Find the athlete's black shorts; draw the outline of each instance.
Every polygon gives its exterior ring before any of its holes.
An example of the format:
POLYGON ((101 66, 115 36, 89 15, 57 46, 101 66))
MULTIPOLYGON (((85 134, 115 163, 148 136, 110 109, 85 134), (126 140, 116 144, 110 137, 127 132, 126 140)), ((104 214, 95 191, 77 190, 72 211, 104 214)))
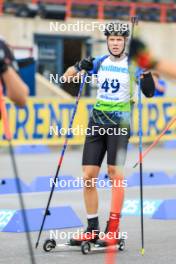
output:
POLYGON ((128 121, 122 125, 121 123, 114 125, 115 124, 108 125, 102 124, 98 124, 91 118, 89 122, 88 128, 83 151, 82 165, 94 165, 101 166, 103 160, 106 152, 107 152, 107 165, 114 165, 123 166, 125 162, 126 158, 127 148, 130 135, 130 126, 128 121))

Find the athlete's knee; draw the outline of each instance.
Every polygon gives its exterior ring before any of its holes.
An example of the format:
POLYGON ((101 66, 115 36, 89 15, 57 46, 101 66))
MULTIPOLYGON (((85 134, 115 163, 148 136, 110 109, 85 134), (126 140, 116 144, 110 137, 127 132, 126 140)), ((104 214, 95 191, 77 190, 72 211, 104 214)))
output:
POLYGON ((118 180, 122 180, 124 179, 123 170, 121 169, 116 166, 110 166, 109 164, 108 169, 108 174, 111 181, 118 180))
POLYGON ((95 177, 92 176, 94 175, 87 173, 89 174, 84 174, 83 180, 84 184, 84 188, 96 188, 97 178, 95 177))
POLYGON ((84 166, 83 171, 83 175, 84 187, 89 187, 87 188, 96 187, 97 178, 98 172, 96 168, 87 168, 87 167, 85 168, 84 166))

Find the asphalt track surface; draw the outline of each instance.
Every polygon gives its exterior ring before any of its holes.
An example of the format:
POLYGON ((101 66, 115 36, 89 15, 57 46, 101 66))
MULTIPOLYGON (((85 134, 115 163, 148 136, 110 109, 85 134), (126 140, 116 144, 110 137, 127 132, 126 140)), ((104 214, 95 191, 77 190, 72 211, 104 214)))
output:
MULTIPOLYGON (((137 263, 144 264, 172 264, 176 263, 176 221, 151 220, 145 217, 144 223, 145 231, 145 255, 141 257, 140 250, 141 244, 140 221, 140 217, 130 216, 122 217, 121 224, 121 231, 128 232, 128 238, 126 242, 126 248, 124 252, 119 252, 116 256, 116 263, 125 264, 137 263)), ((16 155, 20 177, 26 182, 30 182, 37 176, 45 176, 54 175, 60 151, 59 149, 54 149, 51 154, 16 155)), ((103 252, 84 256, 77 248, 70 250, 60 250, 57 248, 53 251, 49 253, 43 251, 42 246, 45 239, 49 237, 49 231, 41 233, 42 235, 39 247, 35 252, 37 264, 46 264, 50 263, 57 264, 68 264, 73 263, 78 264, 105 263, 105 255, 103 252)), ((0 264, 26 264, 30 263, 25 236, 24 234, 10 233, 6 233, 0 232, 0 264)), ((175 149, 165 150, 162 147, 156 148, 146 157, 144 165, 144 171, 163 170, 170 174, 175 174, 176 155, 175 149)), ((77 191, 65 191, 55 193, 52 200, 51 206, 68 205, 72 207, 80 218, 86 224, 85 213, 81 189, 77 191)), ((81 177, 81 150, 78 148, 73 150, 69 149, 66 153, 61 171, 61 174, 69 174, 77 177, 81 177)), ((176 199, 176 186, 159 186, 155 187, 144 187, 144 199, 176 199)), ((102 188, 99 192, 99 211, 101 227, 103 232, 109 211, 110 197, 111 199, 110 191, 102 188)), ((49 193, 35 193, 31 194, 24 194, 26 208, 34 208, 45 207, 49 193)), ((8 153, 1 150, 0 157, 0 178, 14 177, 8 153)), ((0 208, 15 209, 19 208, 18 198, 16 194, 9 195, 0 195, 0 208)), ((131 169, 137 158, 138 153, 136 149, 132 149, 128 153, 126 164, 126 175, 139 169, 131 169)), ((126 189, 126 199, 137 199, 139 196, 139 187, 134 187, 126 189)), ((31 233, 33 245, 35 245, 38 232, 31 233)), ((106 172, 106 166, 104 162, 102 172, 106 172)), ((58 239, 57 243, 66 241, 58 239)), ((76 229, 63 230, 66 231, 73 231, 76 229)), ((56 215, 56 219, 63 216, 56 215)))

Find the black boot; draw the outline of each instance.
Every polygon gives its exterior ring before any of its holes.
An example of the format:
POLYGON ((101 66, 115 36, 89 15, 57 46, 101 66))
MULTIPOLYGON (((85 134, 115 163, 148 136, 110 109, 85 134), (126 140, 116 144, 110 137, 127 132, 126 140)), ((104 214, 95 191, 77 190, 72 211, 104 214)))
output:
POLYGON ((70 245, 75 246, 80 246, 83 241, 87 241, 95 243, 96 241, 99 237, 99 233, 100 231, 98 217, 93 218, 89 219, 88 220, 88 225, 86 229, 83 233, 77 234, 70 239, 70 245))

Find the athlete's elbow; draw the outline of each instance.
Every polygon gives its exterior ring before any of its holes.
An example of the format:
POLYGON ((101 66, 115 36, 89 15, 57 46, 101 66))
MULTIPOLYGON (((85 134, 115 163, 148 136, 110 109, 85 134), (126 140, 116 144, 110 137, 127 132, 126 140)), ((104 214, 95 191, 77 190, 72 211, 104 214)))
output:
POLYGON ((28 87, 26 86, 24 90, 22 95, 16 103, 16 105, 18 105, 20 107, 24 107, 27 103, 27 101, 29 93, 28 87))
POLYGON ((20 108, 25 106, 27 103, 27 96, 22 96, 18 98, 14 97, 16 98, 13 97, 9 97, 14 103, 16 106, 20 107, 20 108))

